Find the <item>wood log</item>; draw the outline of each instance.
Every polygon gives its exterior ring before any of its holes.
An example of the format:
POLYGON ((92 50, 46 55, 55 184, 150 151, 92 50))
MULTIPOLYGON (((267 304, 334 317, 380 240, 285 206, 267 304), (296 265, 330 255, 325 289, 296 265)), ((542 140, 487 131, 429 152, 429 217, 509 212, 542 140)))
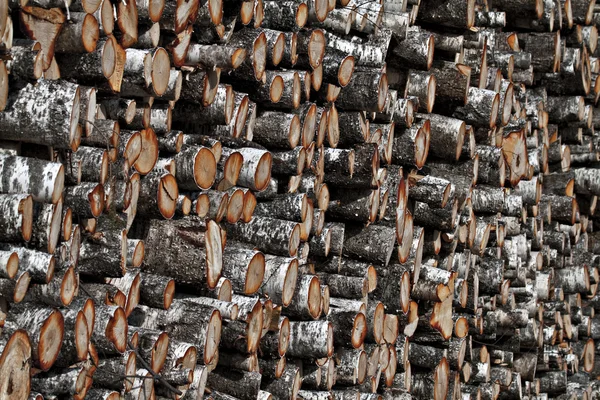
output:
POLYGON ((168 310, 153 309, 145 306, 138 306, 130 316, 130 323, 141 328, 156 330, 164 330, 170 338, 195 345, 197 349, 199 358, 206 364, 210 363, 216 355, 217 349, 221 339, 221 317, 219 311, 213 307, 185 301, 173 303, 168 310), (190 312, 198 314, 198 319, 183 321, 182 316, 190 312))
POLYGON ((299 322, 290 321, 290 342, 286 354, 291 357, 308 358, 315 358, 330 357, 334 351, 334 340, 333 327, 331 323, 327 321, 297 321, 299 322), (318 333, 310 337, 307 333, 318 333))
POLYGON ((147 228, 145 236, 146 253, 144 270, 151 273, 173 277, 178 282, 191 285, 205 283, 212 289, 216 286, 220 276, 222 267, 222 246, 220 229, 214 221, 203 222, 187 219, 165 224, 157 220, 152 221, 147 228), (168 252, 163 251, 159 243, 164 243, 165 238, 172 243, 168 252), (199 269, 197 263, 201 259, 203 266, 199 269), (175 258, 179 262, 172 262, 175 258))
POLYGON ((261 217, 257 217, 252 219, 249 223, 244 225, 234 224, 226 224, 226 231, 234 238, 251 242, 259 248, 267 252, 274 254, 294 257, 297 253, 300 240, 300 229, 299 224, 274 218, 261 217), (268 232, 270 240, 263 240, 262 234, 268 232))
POLYGON ((20 327, 29 332, 32 356, 35 366, 43 371, 48 371, 55 362, 59 355, 62 343, 64 332, 64 319, 62 315, 58 310, 47 307, 41 307, 29 309, 27 307, 19 313, 11 313, 5 324, 4 331, 9 335, 13 335, 18 332, 20 327))

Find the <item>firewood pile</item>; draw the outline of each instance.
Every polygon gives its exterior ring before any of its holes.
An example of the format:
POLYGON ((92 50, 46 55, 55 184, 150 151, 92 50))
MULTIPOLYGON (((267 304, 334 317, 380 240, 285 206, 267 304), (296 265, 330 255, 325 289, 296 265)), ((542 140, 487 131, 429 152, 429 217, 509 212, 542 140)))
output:
POLYGON ((589 0, 1 0, 0 17, 0 399, 409 400, 600 399, 600 293, 600 236, 594 228, 597 198, 600 194, 600 111, 595 107, 600 97, 600 6, 589 0))

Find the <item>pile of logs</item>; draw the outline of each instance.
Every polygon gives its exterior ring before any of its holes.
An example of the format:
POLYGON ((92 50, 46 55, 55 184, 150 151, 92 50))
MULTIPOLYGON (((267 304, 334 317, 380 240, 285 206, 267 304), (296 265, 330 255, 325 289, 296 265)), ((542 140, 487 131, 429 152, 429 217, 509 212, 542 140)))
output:
POLYGON ((599 6, 588 0, 0 0, 0 399, 44 399, 385 400, 600 399, 600 361, 600 235, 595 211, 600 189, 600 85, 599 6))

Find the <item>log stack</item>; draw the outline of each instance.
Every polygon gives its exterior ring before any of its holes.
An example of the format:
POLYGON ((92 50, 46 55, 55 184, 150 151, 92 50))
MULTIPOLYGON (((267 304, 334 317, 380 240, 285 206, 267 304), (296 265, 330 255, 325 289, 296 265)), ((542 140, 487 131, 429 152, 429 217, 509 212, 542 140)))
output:
POLYGON ((397 400, 420 399, 600 399, 600 345, 600 293, 600 237, 594 228, 597 197, 600 193, 600 115, 599 8, 594 0, 392 0, 370 1, 338 0, 127 0, 5 1, 0 7, 0 399, 324 399, 397 400))

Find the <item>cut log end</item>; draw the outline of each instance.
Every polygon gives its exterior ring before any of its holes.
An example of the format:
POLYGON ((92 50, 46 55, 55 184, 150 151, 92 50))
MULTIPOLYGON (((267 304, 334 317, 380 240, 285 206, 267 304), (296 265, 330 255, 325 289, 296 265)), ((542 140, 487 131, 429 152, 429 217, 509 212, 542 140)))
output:
POLYGON ((8 398, 23 399, 27 398, 31 390, 30 368, 30 363, 32 351, 30 341, 27 332, 23 330, 16 330, 8 340, 0 356, 0 393, 6 394, 8 398))
POLYGON ((308 291, 307 301, 308 303, 308 309, 309 313, 312 318, 316 319, 320 316, 321 312, 321 291, 319 279, 315 275, 310 281, 308 291))
POLYGON ((301 229, 300 224, 296 224, 293 229, 288 242, 288 248, 289 254, 292 258, 293 257, 297 256, 299 247, 300 246, 301 236, 301 229))
POLYGON ((207 194, 203 193, 201 193, 195 201, 195 210, 194 210, 196 214, 197 215, 201 217, 205 217, 208 213, 210 209, 210 200, 207 194))
POLYGON ((281 322, 279 328, 278 352, 279 356, 284 357, 286 352, 289 345, 290 331, 290 324, 288 318, 284 317, 281 322))
POLYGON ((78 291, 79 281, 78 275, 73 266, 70 266, 64 274, 61 284, 60 295, 61 301, 63 305, 67 306, 71 303, 78 291))
POLYGON ((16 282, 13 297, 13 301, 16 303, 22 302, 25 297, 31 281, 30 273, 26 272, 21 273, 16 282))
POLYGON ((8 258, 6 264, 5 269, 6 275, 9 279, 13 279, 16 275, 18 271, 19 263, 19 258, 17 253, 16 252, 12 252, 8 258))
POLYGON ((194 179, 199 188, 204 189, 209 189, 212 185, 216 176, 217 164, 214 155, 210 149, 203 147, 195 154, 194 169, 194 179))
POLYGON ((174 176, 170 174, 166 174, 160 178, 157 195, 159 211, 164 218, 169 219, 173 217, 176 211, 177 205, 177 200, 179 192, 176 180, 174 176))
POLYGON ((159 46, 154 53, 152 59, 152 67, 151 72, 152 86, 154 91, 157 96, 162 96, 166 91, 169 85, 170 69, 170 59, 167 51, 163 48, 159 46))
POLYGON ((297 259, 293 259, 288 266, 284 280, 282 294, 282 304, 286 307, 290 305, 292 301, 295 290, 298 277, 298 266, 299 264, 297 259))
POLYGON ((75 346, 77 354, 77 360, 81 361, 85 360, 88 354, 89 339, 92 334, 88 330, 87 320, 83 311, 78 311, 75 322, 75 346))
POLYGON ((418 129, 415 140, 415 165, 420 169, 424 166, 427 159, 430 145, 430 137, 431 133, 429 120, 426 120, 422 127, 418 129))
POLYGON ((227 204, 226 218, 228 223, 235 223, 240 220, 242 216, 244 203, 244 194, 242 190, 236 189, 229 196, 229 200, 227 204))
POLYGON ((266 69, 267 53, 267 39, 265 33, 261 32, 255 41, 253 45, 253 59, 252 61, 254 70, 255 78, 260 81, 262 80, 264 74, 266 69))
POLYGON ((256 293, 260 287, 263 281, 265 269, 265 258, 263 254, 258 251, 252 258, 248 265, 244 289, 244 294, 250 295, 256 293))
POLYGON ((112 343, 117 351, 121 353, 125 352, 127 347, 128 329, 127 317, 125 311, 120 307, 115 310, 115 311, 106 328, 105 333, 106 338, 112 343))
POLYGON ((355 65, 355 60, 353 56, 347 55, 342 61, 338 70, 338 82, 341 87, 345 87, 349 83, 354 71, 355 65))
POLYGON ((435 103, 437 80, 435 76, 431 76, 428 80, 427 85, 427 94, 426 105, 427 113, 431 113, 433 109, 435 103))
POLYGON ((308 18, 308 5, 305 3, 300 3, 297 8, 296 10, 295 19, 297 27, 300 28, 304 27, 306 25, 308 18))
POLYGON ((218 282, 221 274, 222 266, 222 253, 223 245, 221 233, 221 229, 217 223, 211 220, 207 223, 207 233, 205 241, 206 257, 207 283, 210 289, 214 289, 218 282))
POLYGON ((49 370, 58 357, 62 344, 64 333, 64 319, 62 315, 58 310, 54 310, 42 324, 40 331, 37 351, 39 367, 45 371, 49 370))

